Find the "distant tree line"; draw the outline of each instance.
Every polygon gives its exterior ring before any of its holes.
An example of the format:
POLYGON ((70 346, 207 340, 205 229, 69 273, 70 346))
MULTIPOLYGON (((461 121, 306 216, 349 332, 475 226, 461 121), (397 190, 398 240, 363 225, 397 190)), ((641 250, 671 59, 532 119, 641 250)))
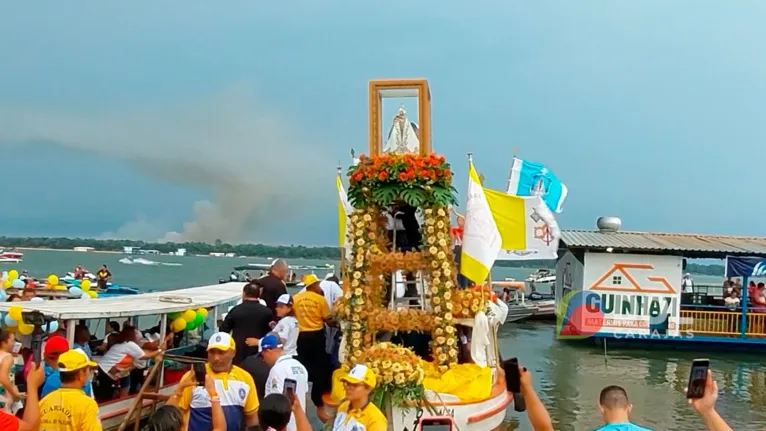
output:
MULTIPOLYGON (((156 250, 162 253, 174 252, 180 248, 185 248, 188 254, 199 254, 206 255, 213 252, 228 253, 234 253, 242 256, 282 258, 296 258, 320 260, 338 260, 341 254, 340 248, 331 246, 317 247, 309 247, 298 245, 231 244, 218 240, 211 244, 202 242, 173 243, 169 242, 159 243, 129 240, 56 237, 10 237, 0 236, 0 248, 24 247, 29 248, 44 248, 64 250, 71 250, 75 247, 91 247, 99 251, 122 251, 124 247, 135 247, 147 250, 156 250)), ((496 261, 495 265, 501 267, 555 269, 555 261, 545 260, 528 260, 526 261, 496 261)), ((705 275, 718 276, 724 276, 724 267, 720 265, 704 265, 692 263, 687 263, 686 272, 705 275)))

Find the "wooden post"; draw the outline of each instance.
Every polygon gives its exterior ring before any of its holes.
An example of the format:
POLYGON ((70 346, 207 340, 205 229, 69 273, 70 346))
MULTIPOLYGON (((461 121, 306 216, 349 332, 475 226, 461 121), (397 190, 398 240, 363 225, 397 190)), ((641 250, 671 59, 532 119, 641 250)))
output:
MULTIPOLYGON (((140 413, 143 401, 143 396, 148 386, 162 366, 164 359, 164 352, 156 357, 155 362, 142 386, 139 391, 134 402, 131 406, 118 428, 118 431, 125 431, 137 407, 140 413)), ((136 419, 137 422, 140 422, 141 417, 139 415, 136 419)))

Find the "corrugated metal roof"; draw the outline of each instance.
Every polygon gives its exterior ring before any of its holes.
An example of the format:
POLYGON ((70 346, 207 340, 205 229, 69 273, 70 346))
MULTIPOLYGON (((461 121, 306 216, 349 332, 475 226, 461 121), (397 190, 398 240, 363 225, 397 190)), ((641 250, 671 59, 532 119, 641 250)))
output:
POLYGON ((766 255, 766 238, 760 237, 750 237, 711 235, 660 233, 619 231, 615 232, 606 232, 578 230, 568 230, 562 232, 562 240, 568 247, 579 248, 604 248, 611 247, 615 249, 672 252, 719 255, 766 255))

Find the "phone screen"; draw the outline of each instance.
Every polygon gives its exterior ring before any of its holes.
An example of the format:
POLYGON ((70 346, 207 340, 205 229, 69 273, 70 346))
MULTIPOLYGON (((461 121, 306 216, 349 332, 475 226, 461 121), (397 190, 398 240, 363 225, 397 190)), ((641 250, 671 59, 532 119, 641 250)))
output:
POLYGON ((193 365, 194 374, 195 376, 195 380, 198 386, 204 386, 206 373, 205 364, 196 361, 193 365))
POLYGON ((297 386, 297 382, 295 380, 291 379, 285 379, 283 393, 292 403, 294 399, 297 386))
POLYGON ((709 360, 705 359, 695 359, 692 364, 687 391, 687 398, 702 398, 704 395, 705 386, 709 367, 709 360))
POLYGON ((420 425, 420 430, 425 431, 453 431, 452 420, 448 418, 422 418, 420 425))

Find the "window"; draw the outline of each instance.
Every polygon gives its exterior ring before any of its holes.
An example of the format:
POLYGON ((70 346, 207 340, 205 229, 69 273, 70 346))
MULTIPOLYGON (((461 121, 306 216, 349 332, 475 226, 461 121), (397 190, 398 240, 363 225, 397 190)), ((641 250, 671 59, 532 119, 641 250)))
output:
POLYGON ((621 285, 622 283, 622 276, 616 275, 612 277, 612 285, 621 285))

